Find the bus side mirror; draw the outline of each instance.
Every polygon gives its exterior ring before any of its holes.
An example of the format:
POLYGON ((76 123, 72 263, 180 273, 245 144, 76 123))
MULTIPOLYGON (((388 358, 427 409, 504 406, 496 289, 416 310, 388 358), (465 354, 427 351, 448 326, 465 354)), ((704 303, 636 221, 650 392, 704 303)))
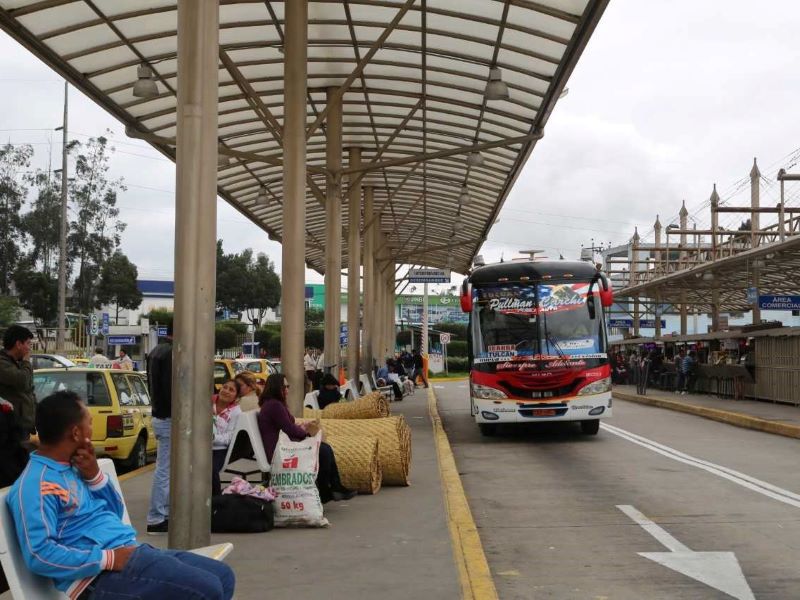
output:
POLYGON ((462 312, 471 313, 473 308, 472 292, 471 287, 466 280, 462 285, 460 299, 460 304, 462 312))
POLYGON ((613 290, 609 284, 608 280, 605 276, 601 274, 600 280, 601 284, 599 288, 599 293, 601 301, 601 305, 605 308, 609 308, 613 305, 614 301, 613 296, 613 290))
POLYGON ((589 318, 593 320, 596 318, 595 298, 593 294, 591 294, 586 297, 587 309, 589 314, 589 318))

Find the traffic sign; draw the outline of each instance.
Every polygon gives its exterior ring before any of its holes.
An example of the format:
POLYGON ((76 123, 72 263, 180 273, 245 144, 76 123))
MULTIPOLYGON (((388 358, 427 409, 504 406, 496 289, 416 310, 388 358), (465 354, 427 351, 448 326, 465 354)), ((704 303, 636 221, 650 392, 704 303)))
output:
POLYGON ((110 345, 132 345, 136 344, 136 336, 109 336, 107 339, 107 343, 110 345))
POLYGON ((755 305, 758 300, 758 289, 755 287, 748 287, 746 293, 746 299, 748 304, 755 305))
POLYGON ((451 277, 451 271, 448 269, 409 269, 407 277, 410 283, 450 283, 451 277))
POLYGON ((110 325, 109 314, 107 313, 102 313, 101 329, 101 333, 106 336, 109 334, 109 329, 110 325))
POLYGON ((340 346, 344 346, 348 345, 349 341, 348 334, 348 325, 343 322, 340 326, 340 346))
POLYGON ((451 334, 449 333, 441 333, 440 336, 440 343, 443 345, 449 344, 451 340, 451 334))
POLYGON ((166 337, 168 333, 168 328, 165 326, 159 326, 157 330, 157 335, 160 337, 166 337))

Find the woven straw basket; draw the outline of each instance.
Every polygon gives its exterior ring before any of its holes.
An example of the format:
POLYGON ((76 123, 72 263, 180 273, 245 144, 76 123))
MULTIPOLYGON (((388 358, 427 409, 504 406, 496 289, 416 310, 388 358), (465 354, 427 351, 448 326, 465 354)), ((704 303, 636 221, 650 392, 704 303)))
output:
POLYGON ((338 435, 329 437, 328 442, 334 450, 341 479, 345 487, 356 490, 362 494, 375 494, 380 490, 382 479, 381 464, 379 460, 379 438, 369 436, 358 436, 338 435))
POLYGON ((368 419, 386 417, 390 414, 389 405, 379 392, 373 392, 353 401, 347 402, 343 401, 331 404, 320 410, 304 408, 303 417, 313 419, 317 418, 334 419, 368 419))

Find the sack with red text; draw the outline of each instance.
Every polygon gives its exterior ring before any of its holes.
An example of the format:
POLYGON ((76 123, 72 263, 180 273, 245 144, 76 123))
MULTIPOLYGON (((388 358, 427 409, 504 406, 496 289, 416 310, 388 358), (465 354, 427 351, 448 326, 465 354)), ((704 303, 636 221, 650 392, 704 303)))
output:
POLYGON ((321 431, 316 435, 297 442, 291 440, 281 431, 273 457, 270 485, 275 491, 277 496, 274 502, 274 522, 276 527, 323 527, 329 524, 323 513, 323 509, 316 483, 319 466, 319 449, 321 441, 321 431))

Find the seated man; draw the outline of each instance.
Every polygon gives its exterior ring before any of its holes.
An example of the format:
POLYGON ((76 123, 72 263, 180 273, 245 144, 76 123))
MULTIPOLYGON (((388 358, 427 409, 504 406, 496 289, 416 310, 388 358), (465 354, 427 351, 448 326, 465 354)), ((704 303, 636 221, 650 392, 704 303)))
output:
POLYGON ((93 418, 78 395, 70 391, 59 391, 42 400, 37 406, 36 423, 40 443, 39 450, 32 453, 28 465, 9 491, 7 501, 15 522, 17 536, 26 564, 34 573, 52 579, 57 589, 67 594, 73 600, 132 598, 140 599, 187 598, 228 600, 233 596, 235 579, 232 569, 223 563, 188 552, 161 550, 137 542, 135 529, 121 521, 124 507, 120 496, 105 474, 100 471, 91 442, 93 418))

